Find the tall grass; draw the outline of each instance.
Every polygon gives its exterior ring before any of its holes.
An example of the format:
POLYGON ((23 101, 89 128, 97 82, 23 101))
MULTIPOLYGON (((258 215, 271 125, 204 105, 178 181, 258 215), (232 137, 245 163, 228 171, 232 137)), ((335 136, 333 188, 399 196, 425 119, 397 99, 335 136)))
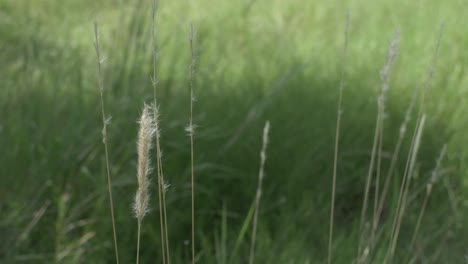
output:
MULTIPOLYGON (((420 89, 411 100, 406 115, 400 101, 405 103, 409 92, 397 89, 412 85, 427 45, 417 41, 425 38, 427 30, 412 27, 438 19, 433 15, 412 20, 401 20, 402 10, 393 16, 377 14, 367 17, 361 5, 351 5, 356 16, 350 33, 348 17, 342 57, 335 55, 342 45, 335 40, 341 33, 335 19, 326 18, 340 11, 331 3, 305 17, 300 15, 316 8, 316 3, 300 1, 250 1, 245 15, 237 3, 222 2, 213 9, 204 0, 189 5, 167 2, 161 7, 153 0, 150 17, 143 14, 147 1, 138 1, 123 11, 119 25, 114 27, 114 3, 103 2, 104 30, 121 30, 111 44, 94 26, 105 154, 98 150, 100 135, 91 134, 100 125, 92 121, 93 106, 100 96, 88 96, 88 87, 95 76, 89 73, 88 53, 79 42, 81 27, 67 17, 60 26, 68 30, 66 35, 55 34, 47 19, 38 27, 34 18, 23 25, 34 24, 36 31, 17 27, 18 33, 0 29, 12 42, 0 56, 7 60, 0 73, 8 77, 3 85, 13 87, 0 107, 7 115, 0 117, 0 145, 9 150, 2 155, 0 170, 2 185, 18 191, 17 202, 9 191, 0 191, 0 234, 7 241, 14 240, 17 229, 25 234, 13 245, 0 245, 0 262, 11 263, 23 262, 44 263, 52 259, 63 263, 102 262, 115 262, 134 262, 136 244, 137 262, 209 263, 349 263, 356 258, 357 231, 363 240, 371 237, 370 243, 361 241, 360 261, 380 264, 389 250, 387 262, 404 263, 408 256, 415 262, 423 255, 427 262, 457 263, 466 244, 462 225, 445 225, 450 207, 444 203, 444 190, 427 186, 425 180, 440 144, 447 141, 451 147, 447 165, 452 176, 463 176, 462 126, 455 124, 463 119, 463 110, 452 116, 457 100, 444 103, 445 98, 463 97, 462 90, 453 97, 437 92, 440 102, 425 105, 422 117, 411 120, 420 89), (134 187, 134 166, 127 165, 134 160, 135 117, 141 102, 151 100, 151 93, 146 87, 147 75, 151 75, 152 109, 155 149, 151 151, 157 171, 158 213, 139 217, 137 236, 128 208, 131 198, 143 201, 153 186, 139 183, 139 196, 130 197, 134 187), (387 25, 369 26, 379 20, 402 22, 402 47, 394 76, 382 74, 376 110, 367 100, 368 88, 379 84, 375 58, 386 45, 381 41, 387 33, 387 25), (268 157, 268 185, 253 184, 247 173, 258 169, 258 149, 260 129, 256 124, 267 115, 276 125, 268 157), (360 222, 356 201, 361 201, 370 164, 368 150, 374 142, 373 165, 367 196, 368 206, 362 233, 358 230, 360 222), (190 71, 187 78, 185 50, 185 18, 193 19, 199 28, 196 41, 190 33, 190 71), (406 128, 414 126, 415 142, 409 151, 405 140, 406 128), (102 39, 102 49, 112 48, 112 60, 105 64, 97 46, 102 39), (194 75, 194 45, 205 67, 194 75), (95 175, 101 168, 107 175, 107 191, 95 175), (167 194, 163 171, 169 176, 176 192, 167 194), (188 107, 190 111, 187 140, 181 140, 188 107), (118 129, 108 129, 107 111, 116 114, 113 122, 118 129), (2 175, 37 176, 21 182, 2 175), (194 147, 194 128, 197 121, 205 124, 197 131, 197 143, 194 147), (402 183, 403 171, 408 175, 401 193, 394 185, 402 183), (388 153, 385 145, 394 139, 397 145, 388 153), (108 199, 113 227, 106 220, 108 199), (130 16, 131 32, 126 32, 126 18, 130 16), (305 27, 312 22, 321 24, 314 30, 305 27), (393 87, 387 94, 382 87, 391 82, 393 87), (39 216, 28 219, 27 212, 37 211, 39 216), (408 165, 398 162, 408 152, 408 165), (256 186, 255 200, 249 208, 251 197, 256 186), (108 65, 107 75, 100 72, 103 65, 108 65), (338 97, 331 92, 335 87, 339 84, 338 97), (167 150, 163 170, 162 149, 167 150), (160 126, 158 119, 160 112, 165 118, 160 126), (400 100, 381 100, 396 95, 400 100), (112 231, 114 243, 106 242, 112 231), (161 125, 164 129, 164 140, 160 140, 161 125), (404 118, 398 134, 399 117, 404 118), (376 141, 371 139, 374 124, 376 141), (395 206, 401 194, 400 209, 395 206), (20 191, 30 199, 19 197, 20 191), (334 73, 336 60, 340 66, 334 73)), ((458 51, 455 41, 454 48, 444 54, 442 72, 434 85, 460 86, 464 59, 455 60, 453 68, 448 64, 458 51)), ((464 212, 457 207, 460 203, 451 191, 457 213, 456 223, 462 223, 464 212)), ((12 9, 5 9, 7 23, 12 9)), ((31 2, 31 7, 44 8, 31 2)))
POLYGON ((416 100, 418 93, 416 89, 412 97, 405 114, 404 119, 400 127, 397 142, 393 150, 389 168, 387 172, 385 181, 380 198, 376 216, 375 216, 373 224, 373 230, 375 238, 374 237, 374 242, 379 239, 380 235, 376 234, 382 215, 384 208, 384 206, 387 201, 387 195, 390 189, 390 184, 394 174, 394 172, 397 167, 396 165, 399 158, 400 151, 406 134, 408 125, 410 121, 411 116, 416 100))
POLYGON ((138 186, 133 209, 138 222, 136 262, 138 264, 139 262, 140 243, 141 227, 142 220, 149 210, 149 202, 150 196, 148 188, 149 188, 149 181, 148 176, 150 172, 150 150, 152 147, 152 138, 155 132, 154 121, 152 116, 151 116, 149 107, 145 104, 141 118, 139 122, 140 126, 138 134, 137 148, 138 152, 138 163, 137 174, 138 186))
MULTIPOLYGON (((382 171, 384 134, 386 110, 385 103, 390 85, 390 72, 398 54, 399 30, 389 44, 386 62, 380 73, 381 87, 377 102, 377 114, 372 148, 367 176, 365 183, 364 197, 359 228, 358 249, 357 263, 367 263, 375 253, 377 241, 380 237, 377 233, 383 205, 390 185, 390 177, 396 167, 396 163, 406 129, 416 96, 411 101, 400 129, 399 137, 392 158, 388 174, 381 195, 380 190, 380 178, 382 171), (363 228, 366 222, 368 205, 370 198, 370 190, 374 180, 374 201, 370 233, 363 228), (368 235, 368 240, 365 245, 363 240, 368 235)), ((156 2, 153 1, 151 27, 152 76, 153 98, 154 102, 153 117, 148 113, 149 109, 145 104, 140 124, 139 141, 139 157, 138 176, 139 186, 135 202, 135 210, 138 221, 137 252, 136 262, 139 262, 141 223, 147 210, 148 188, 146 179, 149 169, 149 152, 151 145, 151 138, 155 133, 159 201, 160 213, 159 211, 163 263, 170 263, 169 242, 165 195, 165 185, 162 167, 162 154, 159 140, 160 136, 158 119, 159 113, 159 107, 157 98, 157 59, 155 26, 156 2)), ((423 110, 425 96, 429 83, 426 83, 410 148, 400 191, 395 215, 390 235, 389 245, 385 259, 385 263, 393 261, 402 221, 405 211, 408 206, 408 196, 410 192, 410 181, 413 176, 416 164, 426 117, 423 110)), ((349 28, 349 12, 346 17, 338 98, 333 165, 330 219, 327 262, 332 264, 333 250, 333 230, 335 214, 335 205, 341 118, 343 111, 343 93, 345 85, 345 81, 349 28)), ((191 199, 191 262, 196 263, 195 224, 195 185, 194 140, 195 129, 194 118, 194 83, 195 61, 193 25, 191 23, 189 38, 190 57, 189 74, 189 91, 190 101, 189 124, 185 129, 190 139, 191 199)), ((250 264, 254 264, 257 239, 258 219, 264 174, 264 168, 270 123, 266 122, 263 132, 263 141, 257 190, 253 208, 252 238, 248 260, 250 264)), ((426 195, 416 226, 411 244, 414 243, 427 203, 428 195, 426 195)), ((438 42, 435 54, 437 54, 438 42)))
POLYGON ((193 24, 191 24, 190 27, 189 44, 190 46, 191 60, 189 68, 190 94, 190 110, 189 125, 186 129, 190 138, 190 146, 191 168, 191 215, 192 229, 191 233, 192 257, 192 263, 195 264, 195 194, 194 159, 194 140, 195 126, 193 122, 193 105, 195 100, 194 89, 194 84, 195 58, 194 50, 193 45, 194 33, 193 28, 193 24))
POLYGON ((438 55, 443 29, 443 25, 441 25, 439 31, 436 41, 434 52, 431 63, 429 67, 428 74, 421 92, 422 92, 421 102, 420 103, 415 127, 411 141, 409 152, 406 163, 402 181, 400 187, 396 211, 392 224, 392 227, 390 235, 390 244, 385 259, 387 261, 392 262, 395 252, 399 234, 401 222, 403 217, 406 205, 406 198, 409 188, 412 172, 413 174, 414 163, 419 146, 420 138, 420 133, 422 133, 422 128, 425 118, 424 110, 425 112, 425 101, 434 76, 436 60, 438 55))
POLYGON ((397 50, 399 38, 399 31, 397 31, 393 39, 388 46, 388 51, 386 63, 381 71, 381 77, 382 85, 380 93, 378 97, 378 106, 375 129, 371 155, 365 186, 363 204, 361 212, 361 217, 359 231, 358 254, 357 258, 359 263, 366 262, 372 250, 372 246, 374 238, 374 234, 376 227, 371 227, 372 229, 367 246, 365 248, 364 252, 361 252, 363 246, 364 226, 366 222, 366 216, 371 185, 374 172, 375 160, 377 154, 377 171, 375 181, 375 189, 374 218, 376 218, 379 187, 380 170, 381 168, 383 133, 384 129, 385 103, 387 92, 388 94, 389 84, 390 70, 394 63, 397 55, 397 50))
POLYGON ((252 231, 252 235, 249 259, 249 263, 252 264, 254 263, 255 255, 255 247, 258 221, 258 217, 262 192, 262 188, 263 180, 265 172, 266 151, 268 143, 268 139, 270 127, 269 120, 265 124, 263 132, 262 149, 260 153, 260 165, 258 177, 258 182, 256 194, 255 199, 255 206, 253 220, 252 231))
POLYGON ((393 39, 390 43, 388 48, 387 59, 386 63, 380 73, 381 83, 382 83, 381 92, 378 98, 378 113, 380 122, 379 127, 379 135, 377 159, 377 163, 375 185, 374 205, 372 230, 371 232, 370 241, 371 247, 373 247, 374 240, 377 227, 377 220, 379 195, 380 179, 382 167, 383 151, 383 142, 385 127, 386 104, 385 104, 390 86, 391 70, 397 58, 398 54, 399 42, 400 36, 400 32, 401 31, 397 30, 393 39))
POLYGON ((349 9, 346 14, 345 28, 344 39, 345 37, 344 44, 342 54, 342 66, 339 86, 339 90, 337 112, 336 126, 335 137, 335 142, 334 155, 333 166, 332 187, 330 217, 329 233, 328 244, 328 264, 332 263, 333 230, 334 220, 335 204, 336 188, 336 184, 338 164, 338 156, 339 144, 342 110, 343 91, 345 86, 346 61, 346 57, 348 44, 348 39, 350 19, 349 9))
MULTIPOLYGON (((367 175, 365 183, 364 196, 359 228, 357 263, 368 263, 376 252, 376 245, 381 236, 377 234, 382 210, 389 188, 391 176, 396 168, 397 159, 416 98, 416 94, 411 101, 400 129, 399 137, 391 160, 389 170, 381 194, 380 190, 383 158, 383 149, 386 109, 386 100, 390 85, 391 70, 398 55, 399 31, 396 32, 388 47, 387 59, 380 73, 381 88, 378 96, 374 136, 367 175), (365 227, 372 185, 374 186, 374 202, 370 229, 365 231, 365 227), (364 244, 363 239, 369 240, 364 244)), ((164 263, 171 263, 169 245, 168 226, 165 196, 165 185, 162 167, 162 158, 158 117, 160 112, 157 98, 157 58, 155 24, 157 3, 153 0, 151 27, 152 76, 151 80, 153 89, 153 117, 148 113, 149 109, 145 104, 140 124, 139 141, 139 163, 138 176, 139 186, 135 203, 135 210, 138 221, 137 252, 136 262, 139 263, 141 223, 147 209, 147 187, 146 177, 149 170, 149 151, 151 144, 151 138, 155 133, 159 204, 160 210, 159 215, 160 223, 162 258, 164 263), (155 128, 146 128, 151 126, 155 128)), ((411 190, 410 183, 414 173, 426 119, 424 112, 424 102, 428 87, 433 74, 432 70, 423 90, 423 95, 409 152, 390 234, 389 245, 384 261, 393 263, 398 239, 403 217, 408 205, 408 197, 411 190)), ((333 256, 333 235, 335 212, 335 204, 338 167, 338 158, 343 107, 343 94, 345 82, 349 27, 349 12, 346 16, 339 87, 334 146, 330 218, 327 261, 332 264, 333 256)), ((195 216, 195 184, 194 139, 195 130, 194 117, 194 105, 195 99, 194 86, 195 59, 193 26, 191 23, 189 38, 190 57, 189 74, 189 124, 185 129, 190 139, 191 199, 191 262, 196 263, 195 216)), ((268 121, 263 129, 263 143, 260 155, 261 159, 257 190, 253 208, 252 238, 248 260, 250 264, 254 264, 257 238, 258 219, 264 174, 269 127, 268 121)), ((424 214, 430 192, 429 190, 423 203, 415 229, 411 244, 413 245, 420 227, 421 221, 424 214)), ((437 54, 440 39, 438 39, 435 55, 437 54)), ((98 59, 100 50, 96 47, 98 59)), ((436 63, 434 59, 430 68, 436 63)))
POLYGON ((158 183, 159 212, 160 228, 161 238, 162 256, 163 264, 165 264, 167 259, 168 263, 170 263, 170 257, 168 233, 165 194, 165 186, 162 162, 162 153, 160 143, 159 113, 159 109, 157 91, 157 85, 158 81, 157 76, 157 60, 156 37, 156 27, 155 22, 158 2, 155 0, 152 3, 151 35, 153 74, 151 80, 153 91, 153 101, 154 105, 153 108, 154 114, 153 112, 155 126, 157 171, 158 183))
POLYGON ((105 158, 107 177, 107 182, 109 199, 111 215, 113 234, 116 263, 119 264, 119 258, 117 236, 115 223, 114 208, 113 203, 112 188, 112 184, 110 172, 109 157, 107 142, 107 127, 110 121, 110 118, 106 117, 104 106, 104 83, 102 74, 101 67, 105 60, 105 58, 100 56, 99 41, 99 33, 98 24, 96 20, 94 22, 95 50, 97 59, 98 71, 98 81, 100 96, 101 107, 102 119, 102 142, 104 146, 105 154, 105 158))
POLYGON ((423 218, 426 210, 430 195, 431 195, 434 184, 439 180, 442 175, 442 162, 445 157, 447 150, 447 145, 443 145, 435 166, 431 174, 429 181, 426 186, 426 190, 424 200, 422 204, 420 212, 416 223, 414 232, 412 236, 409 248, 410 254, 414 248, 418 234, 421 224, 423 218))

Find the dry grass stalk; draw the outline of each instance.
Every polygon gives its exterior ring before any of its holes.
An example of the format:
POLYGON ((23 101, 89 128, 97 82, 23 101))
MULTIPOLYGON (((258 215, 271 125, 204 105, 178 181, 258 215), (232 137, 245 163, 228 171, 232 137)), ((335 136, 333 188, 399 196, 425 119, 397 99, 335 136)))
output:
POLYGON ((156 41, 155 24, 155 20, 157 9, 157 0, 152 0, 152 28, 151 32, 152 42, 152 47, 153 75, 151 80, 153 88, 153 98, 154 102, 153 113, 155 127, 156 147, 156 151, 158 183, 158 192, 160 224, 161 240, 162 254, 163 264, 167 263, 166 262, 166 254, 169 263, 170 262, 169 245, 168 241, 167 218, 165 198, 165 194, 164 179, 162 165, 162 154, 160 144, 159 115, 159 111, 157 99, 157 68, 156 64, 157 60, 156 41))
POLYGON ((263 134, 263 142, 262 149, 260 155, 260 159, 261 159, 259 172, 258 183, 256 194, 255 203, 255 208, 253 221, 251 246, 250 250, 249 263, 252 264, 254 263, 255 249, 256 235, 258 219, 258 215, 261 197, 262 191, 262 184, 264 176, 264 167, 266 159, 266 149, 268 144, 268 140, 270 125, 269 121, 267 121, 264 127, 263 134))
MULTIPOLYGON (((167 263, 170 264, 170 254, 169 245, 167 220, 166 199, 166 192, 168 188, 169 185, 165 183, 164 176, 162 168, 162 153, 160 148, 160 144, 157 145, 159 155, 158 158, 159 173, 161 181, 161 185, 158 187, 161 188, 160 192, 162 192, 162 197, 164 224, 164 236, 166 249, 166 253, 167 263)), ((158 133, 158 139, 159 137, 159 131, 158 133)))
MULTIPOLYGON (((366 259, 362 259, 361 253, 362 249, 362 240, 364 235, 365 218, 367 210, 368 203, 368 199, 374 166, 376 153, 378 142, 378 137, 380 129, 380 123, 381 116, 377 115, 376 125, 375 129, 372 149, 371 154, 370 164, 365 186, 364 195, 363 206, 361 212, 359 232, 358 235, 359 235, 358 248, 357 262, 360 263, 366 259)), ((370 249, 366 248, 368 249, 364 251, 368 251, 370 249)), ((366 257, 369 254, 365 254, 366 257)))
POLYGON ((335 199, 336 191, 337 165, 338 161, 339 140, 340 134, 340 130, 342 111, 342 102, 344 86, 346 66, 346 58, 348 43, 348 38, 350 19, 348 10, 346 14, 345 34, 345 38, 342 55, 342 64, 340 80, 339 87, 339 92, 336 127, 335 140, 334 158, 332 182, 332 194, 331 201, 330 218, 328 246, 328 264, 331 264, 332 258, 332 244, 333 238, 334 216, 335 199))
POLYGON ((141 118, 139 122, 140 126, 138 134, 137 150, 138 154, 138 166, 137 170, 138 188, 135 198, 134 206, 133 207, 135 215, 138 221, 137 255, 136 259, 136 263, 139 264, 139 252, 140 244, 141 224, 144 217, 149 210, 149 200, 150 196, 148 190, 149 182, 148 175, 150 171, 150 151, 152 143, 152 138, 155 132, 154 120, 150 113, 149 107, 145 104, 141 118))
MULTIPOLYGON (((383 189, 381 195, 379 199, 379 204, 377 210, 376 218, 374 218, 373 228, 377 229, 383 210, 386 199, 389 189, 392 177, 396 168, 396 164, 398 160, 401 147, 404 139, 414 106, 417 96, 417 90, 415 90, 409 105, 406 112, 404 120, 400 126, 399 135, 396 145, 393 151, 389 169, 387 173, 383 189)), ((379 238, 374 238, 374 244, 378 239, 379 238)), ((376 232, 376 230, 373 231, 376 232)))
POLYGON ((397 212, 395 216, 394 221, 391 242, 389 260, 392 262, 395 251, 399 235, 399 233, 403 216, 407 207, 407 197, 409 192, 410 186, 411 181, 415 166, 416 162, 417 156, 421 142, 422 133, 425 123, 426 116, 423 115, 420 123, 417 129, 414 147, 412 149, 410 156, 411 156, 410 160, 409 169, 405 173, 404 178, 408 178, 406 184, 405 182, 403 194, 400 206, 397 206, 397 212), (396 220, 396 225, 394 224, 396 220))
POLYGON ((441 25, 438 36, 436 42, 434 54, 430 65, 428 70, 428 74, 423 86, 421 102, 419 106, 418 114, 415 127, 412 138, 410 146, 409 154, 407 158, 405 169, 403 177, 400 188, 394 220, 392 226, 390 238, 390 245, 387 251, 385 259, 385 264, 387 261, 391 262, 393 257, 394 251, 395 250, 392 245, 394 244, 394 236, 397 232, 397 221, 400 217, 399 215, 401 210, 403 201, 402 201, 405 191, 407 183, 408 173, 411 162, 412 157, 411 153, 412 153, 414 149, 418 131, 424 114, 425 104, 426 97, 430 87, 434 75, 436 62, 438 55, 439 48, 443 30, 443 25, 441 25))
POLYGON ((119 264, 119 260, 118 245, 116 231, 114 211, 112 191, 112 184, 110 172, 109 158, 107 142, 107 126, 111 120, 106 117, 104 105, 104 84, 102 74, 101 66, 106 59, 100 56, 99 39, 99 31, 98 24, 96 20, 94 20, 95 46, 96 55, 97 59, 98 71, 98 82, 100 94, 100 98, 102 119, 103 128, 102 129, 102 141, 104 146, 107 178, 108 191, 112 223, 114 244, 115 255, 116 259, 116 263, 119 264))
POLYGON ((436 162, 436 166, 432 172, 431 178, 426 186, 426 194, 421 208, 415 228, 415 230, 412 237, 409 249, 410 253, 414 247, 420 226, 425 212, 430 195, 432 191, 433 185, 438 181, 442 174, 441 173, 441 167, 442 161, 446 155, 447 145, 443 145, 442 149, 436 162))
POLYGON ((377 227, 377 221, 378 206, 379 196, 380 178, 381 172, 382 154, 384 131, 385 109, 385 103, 387 96, 388 91, 390 87, 390 80, 391 70, 396 60, 398 55, 398 51, 400 32, 397 30, 393 39, 389 44, 386 63, 382 69, 380 74, 382 86, 381 88, 381 92, 378 98, 378 110, 380 117, 379 133, 378 148, 378 153, 375 184, 374 207, 373 223, 372 225, 370 241, 370 249, 371 251, 374 244, 375 234, 377 227))
MULTIPOLYGON (((358 253, 357 259, 359 263, 364 262, 367 260, 361 255, 365 222, 369 199, 370 188, 372 181, 372 177, 374 173, 375 160, 377 155, 377 173, 375 181, 376 191, 375 195, 378 196, 378 188, 380 175, 380 171, 382 151, 382 141, 385 110, 384 103, 389 87, 390 70, 396 60, 398 48, 399 36, 399 31, 397 30, 394 37, 390 43, 388 49, 388 53, 386 62, 380 74, 382 82, 381 94, 378 97, 378 105, 375 130, 370 162, 364 193, 363 207, 362 208, 359 232, 358 253)), ((371 250, 367 245, 365 257, 369 255, 371 250)), ((374 204, 374 212, 377 212, 377 198, 374 204)), ((372 245, 373 235, 373 229, 371 232, 370 245, 372 245)))
POLYGON ((192 264, 196 263, 195 262, 195 200, 194 193, 195 189, 194 182, 194 140, 195 126, 193 123, 193 105, 195 100, 194 93, 194 86, 193 86, 195 66, 195 56, 193 46, 194 33, 193 30, 193 25, 191 24, 190 32, 189 41, 191 56, 191 61, 189 69, 190 93, 190 116, 189 125, 186 129, 190 137, 191 153, 191 205, 192 235, 191 239, 192 245, 192 264))

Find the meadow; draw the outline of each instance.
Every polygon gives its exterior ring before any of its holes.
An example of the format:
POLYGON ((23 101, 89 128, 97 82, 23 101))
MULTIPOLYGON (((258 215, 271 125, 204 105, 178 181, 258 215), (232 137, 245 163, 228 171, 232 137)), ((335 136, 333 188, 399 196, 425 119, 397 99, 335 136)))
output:
MULTIPOLYGON (((159 1, 154 26, 152 20, 152 0, 103 1, 3 0, 0 5, 0 263, 116 263, 106 173, 106 161, 102 139, 102 123, 99 78, 103 80, 103 102, 109 122, 107 129, 107 142, 120 263, 134 263, 137 249, 137 221, 131 209, 137 188, 137 136, 144 103, 153 103, 153 49, 156 54, 160 139, 166 184, 167 223, 171 263, 191 263, 191 141, 185 130, 190 121, 190 66, 193 62, 193 122, 198 126, 194 135, 195 223, 196 263, 248 263, 252 236, 252 221, 261 157, 263 128, 268 119, 270 126, 256 236, 255 263, 327 263, 338 104, 342 86, 341 120, 336 165, 336 185, 332 247, 332 263, 357 263, 359 237, 369 237, 372 222, 361 222, 361 213, 373 150, 379 97, 386 75, 389 85, 380 133, 382 146, 371 175, 382 174, 380 183, 371 182, 367 220, 371 219, 376 186, 382 191, 389 170, 391 176, 389 192, 378 224, 379 238, 364 263, 384 263, 403 178, 413 152, 406 208, 392 263, 466 263, 468 252, 468 99, 468 36, 464 26, 468 21, 468 10, 463 0, 437 1, 350 1, 346 2, 293 0, 193 1, 159 1), (395 37, 399 31, 397 55, 389 75, 381 74, 388 60, 388 45, 395 37), (94 20, 98 23, 102 73, 98 74, 95 50, 94 20), (403 122, 410 117, 394 169, 391 164, 403 122), (191 24, 194 28, 193 61, 189 43, 191 24), (420 130, 419 151, 415 151, 413 141, 420 130), (437 178, 428 196, 428 185, 435 174, 437 178), (406 113, 415 95, 413 112, 406 113), (425 115, 422 128, 419 108, 425 115)), ((150 210, 141 225, 140 263, 162 263, 160 220, 156 169, 149 176, 150 210)), ((156 168, 155 156, 150 163, 156 168)))

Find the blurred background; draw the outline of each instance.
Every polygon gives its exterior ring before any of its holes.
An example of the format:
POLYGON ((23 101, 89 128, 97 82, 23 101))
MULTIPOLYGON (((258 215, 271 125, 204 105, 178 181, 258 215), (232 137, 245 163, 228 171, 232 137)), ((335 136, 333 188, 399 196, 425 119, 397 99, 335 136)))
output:
MULTIPOLYGON (((194 49, 196 57, 194 122, 199 126, 195 135, 196 233, 198 263, 248 263, 251 233, 249 212, 256 193, 263 125, 270 119, 271 125, 256 245, 256 263, 326 263, 336 121, 341 68, 345 68, 343 108, 338 161, 333 249, 333 263, 350 263, 356 258, 360 219, 377 115, 377 98, 381 88, 380 72, 386 61, 388 43, 400 29, 398 57, 392 70, 386 103, 383 142, 382 177, 386 177, 402 123, 413 94, 421 95, 425 80, 430 80, 425 106, 426 119, 396 251, 395 263, 465 263, 468 252, 468 132, 468 99, 467 4, 463 0, 437 1, 309 1, 303 0, 163 1, 159 2, 155 21, 161 138, 165 178, 170 185, 166 193, 170 248, 173 263, 188 263, 191 257, 190 140, 183 128, 189 123, 189 66, 191 58, 188 40, 191 23, 195 29, 194 49), (426 188, 442 148, 446 144, 448 153, 441 161, 440 178, 433 187, 414 247, 409 247, 426 194, 426 188), (342 59, 347 9, 350 15, 346 64, 342 59), (433 63, 441 23, 443 27, 438 55, 433 63), (431 64, 435 75, 429 78, 431 64)), ((101 136, 102 125, 93 26, 95 17, 100 29, 100 49, 103 56, 104 104, 111 121, 107 131, 117 232, 121 263, 132 263, 136 253, 137 223, 131 209, 136 187, 136 142, 139 116, 145 102, 152 103, 151 0, 115 1, 1 0, 0 6, 0 263, 115 263, 104 154, 101 136)), ((383 234, 368 261, 381 264, 388 247, 388 241, 417 115, 414 109, 392 178, 379 229, 383 234)), ((153 172, 151 212, 143 221, 140 256, 141 263, 161 263, 161 246, 156 180, 153 172)), ((423 101, 419 95, 415 108, 423 101)))

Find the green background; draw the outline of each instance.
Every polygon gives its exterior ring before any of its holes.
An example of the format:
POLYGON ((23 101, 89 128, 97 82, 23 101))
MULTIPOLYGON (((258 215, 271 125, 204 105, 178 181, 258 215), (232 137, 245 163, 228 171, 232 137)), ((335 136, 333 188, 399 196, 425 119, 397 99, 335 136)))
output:
MULTIPOLYGON (((467 10, 465 1, 309 1, 301 0, 199 1, 160 1, 156 20, 161 138, 165 176, 170 185, 167 196, 170 243, 173 263, 188 263, 190 258, 190 142, 184 130, 189 118, 188 68, 190 61, 188 38, 191 22, 196 30, 195 45, 196 60, 194 121, 198 126, 195 141, 197 252, 200 263, 245 263, 248 258, 251 234, 249 226, 245 234, 241 231, 255 195, 263 124, 270 119, 271 127, 258 229, 256 263, 325 263, 327 252, 331 183, 340 69, 344 66, 346 71, 338 171, 333 263, 350 263, 356 256, 359 221, 377 111, 376 98, 381 87, 379 73, 385 62, 388 44, 397 29, 401 31, 399 53, 391 75, 385 122, 383 172, 387 169, 411 95, 426 81, 440 26, 444 24, 440 48, 426 103, 427 118, 410 195, 412 199, 404 219, 397 251, 397 264, 415 256, 420 263, 464 263, 468 251, 467 206, 468 174, 467 99, 468 93, 467 10), (443 144, 448 144, 448 153, 442 164, 444 177, 434 188, 421 228, 416 251, 407 250, 424 195, 424 189, 443 144), (346 64, 342 60, 346 11, 350 13, 349 43, 346 64)), ((0 8, 0 263, 115 263, 102 142, 97 68, 94 50, 93 20, 96 16, 100 29, 101 52, 107 59, 103 65, 105 107, 112 120, 108 130, 108 139, 121 264, 135 261, 137 220, 132 215, 131 206, 136 188, 136 148, 137 122, 144 102, 152 102, 151 73, 151 1, 102 1, 2 0, 0 8)), ((160 263, 160 247, 156 179, 153 174, 151 212, 143 221, 140 263, 160 263)), ((386 235, 389 231, 416 117, 413 113, 386 207, 381 228, 386 235)), ((379 263, 386 252, 387 242, 379 243, 372 261, 379 263)))

